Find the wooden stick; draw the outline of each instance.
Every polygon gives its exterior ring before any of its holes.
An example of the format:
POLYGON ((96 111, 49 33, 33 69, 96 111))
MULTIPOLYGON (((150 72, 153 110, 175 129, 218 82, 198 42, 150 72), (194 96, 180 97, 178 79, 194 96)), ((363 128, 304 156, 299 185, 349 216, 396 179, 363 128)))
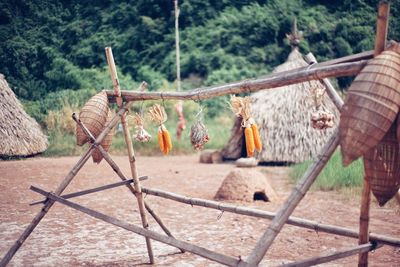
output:
POLYGON ((378 245, 378 246, 375 244, 369 243, 346 249, 344 249, 334 252, 326 254, 328 255, 323 255, 304 260, 286 264, 281 265, 281 267, 305 267, 312 266, 328 262, 347 257, 352 256, 352 255, 364 252, 368 253, 368 252, 377 249, 375 248, 379 248, 383 245, 378 245))
MULTIPOLYGON (((140 183, 138 179, 138 174, 136 166, 136 161, 132 141, 127 122, 125 113, 121 115, 121 122, 123 129, 124 134, 125 142, 127 146, 131 172, 133 181, 135 181, 134 186, 136 193, 140 215, 143 227, 146 229, 149 227, 147 217, 145 211, 145 207, 140 183)), ((114 92, 117 97, 117 103, 120 107, 122 105, 121 90, 120 90, 118 78, 115 64, 112 53, 111 47, 106 47, 105 51, 110 71, 114 86, 114 92)), ((150 263, 152 264, 155 262, 152 248, 150 238, 145 237, 148 254, 150 263)))
POLYGON ((182 241, 176 239, 171 237, 165 236, 149 230, 132 225, 112 217, 93 210, 57 196, 50 192, 47 192, 37 187, 33 187, 33 190, 53 200, 70 207, 74 209, 82 212, 90 216, 104 221, 127 230, 154 240, 185 250, 203 257, 217 262, 229 266, 238 266, 240 260, 236 259, 232 257, 217 253, 213 251, 182 241))
MULTIPOLYGON (((359 244, 361 245, 369 242, 369 222, 370 200, 370 186, 369 181, 365 178, 364 178, 362 195, 361 202, 360 217, 359 240, 359 244)), ((359 254, 359 258, 358 265, 360 267, 364 267, 368 266, 368 252, 364 252, 359 254)))
MULTIPOLYGON (((193 206, 197 206, 214 209, 226 212, 271 220, 276 216, 276 213, 246 207, 223 203, 215 201, 188 197, 158 189, 142 187, 142 192, 151 195, 175 201, 193 206)), ((358 230, 356 230, 330 225, 322 224, 314 221, 293 217, 289 217, 287 224, 317 231, 318 232, 322 232, 344 236, 358 239, 359 235, 358 230)), ((374 234, 370 234, 370 240, 396 247, 400 247, 400 239, 374 234)))
MULTIPOLYGON (((203 88, 198 88, 190 91, 180 92, 147 92, 121 91, 121 95, 125 101, 148 100, 166 99, 187 100, 200 100, 229 94, 248 93, 303 82, 311 80, 319 80, 324 78, 354 75, 358 74, 361 69, 367 64, 367 61, 359 61, 357 62, 343 63, 335 65, 324 66, 320 67, 318 63, 310 67, 305 67, 278 73, 274 73, 258 78, 252 79, 215 86, 203 88)), ((110 102, 115 101, 115 95, 113 91, 106 91, 110 102)))
POLYGON ((374 56, 376 56, 380 54, 385 49, 386 45, 387 36, 388 30, 389 17, 390 9, 390 5, 388 1, 382 1, 379 3, 376 30, 376 34, 374 52, 374 56))
MULTIPOLYGON (((98 192, 110 189, 129 184, 134 183, 133 179, 128 179, 130 180, 127 180, 115 183, 109 184, 94 188, 84 190, 76 192, 63 195, 60 196, 64 198, 64 199, 68 199, 81 196, 98 192)), ((46 199, 43 200, 34 202, 29 204, 31 206, 44 203, 48 200, 46 199)), ((140 181, 147 180, 149 176, 143 176, 138 178, 140 181)))
MULTIPOLYGON (((325 78, 319 81, 322 83, 326 86, 327 92, 332 101, 339 111, 340 111, 344 103, 342 99, 335 89, 332 84, 329 80, 328 78, 325 78)), ((312 65, 318 63, 317 60, 312 53, 308 53, 305 57, 306 62, 312 65)))
POLYGON ((400 205, 400 191, 398 191, 395 196, 396 199, 399 205, 400 205))
POLYGON ((179 17, 180 11, 178 7, 178 0, 174 0, 175 20, 175 36, 176 56, 176 62, 177 82, 177 91, 181 91, 181 86, 180 59, 180 55, 179 28, 179 17))
MULTIPOLYGON (((376 32, 374 52, 374 57, 380 54, 385 49, 386 45, 387 36, 388 28, 388 23, 390 6, 387 1, 380 1, 378 9, 378 14, 376 28, 376 32)), ((364 176, 363 188, 360 211, 360 226, 359 230, 360 234, 359 240, 359 244, 363 244, 369 242, 369 217, 371 197, 371 191, 369 182, 364 176)), ((368 252, 364 252, 359 254, 358 265, 360 267, 368 267, 368 252)))
POLYGON ((370 51, 366 51, 359 53, 355 54, 333 59, 319 63, 317 64, 320 66, 325 66, 338 64, 343 63, 353 62, 363 60, 367 60, 372 59, 374 54, 374 50, 368 50, 370 51))
POLYGON ((283 207, 278 212, 276 216, 272 221, 270 225, 258 242, 248 258, 248 266, 257 266, 260 262, 282 228, 287 221, 289 217, 307 192, 319 174, 325 166, 329 159, 336 149, 339 143, 339 138, 338 129, 336 129, 331 137, 323 148, 322 151, 315 161, 309 167, 297 184, 283 207))

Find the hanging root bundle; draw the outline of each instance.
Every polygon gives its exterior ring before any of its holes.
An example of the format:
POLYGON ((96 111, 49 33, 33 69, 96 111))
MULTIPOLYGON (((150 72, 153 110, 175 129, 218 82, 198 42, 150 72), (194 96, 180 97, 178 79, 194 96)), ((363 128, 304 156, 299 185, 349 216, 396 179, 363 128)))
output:
POLYGON ((323 106, 323 99, 325 92, 325 87, 321 86, 313 86, 315 87, 311 87, 311 93, 314 100, 315 107, 316 111, 312 113, 311 118, 311 124, 313 128, 321 130, 329 128, 332 128, 334 125, 334 115, 329 111, 324 109, 323 106), (321 108, 322 105, 322 110, 321 108))
POLYGON ((208 130, 202 122, 201 120, 198 120, 195 124, 191 126, 190 137, 191 143, 193 147, 197 150, 203 149, 205 142, 206 144, 209 140, 208 130))
POLYGON ((164 125, 167 119, 167 115, 164 108, 159 105, 160 104, 155 104, 151 109, 150 107, 149 113, 152 120, 156 122, 159 126, 158 133, 158 141, 160 149, 163 153, 165 156, 169 153, 172 148, 172 144, 169 132, 168 131, 164 125))
POLYGON ((233 112, 234 112, 236 116, 242 117, 243 121, 242 122, 242 127, 245 127, 244 131, 246 147, 247 155, 249 157, 253 157, 255 148, 260 153, 262 149, 262 144, 258 128, 254 120, 251 116, 251 97, 241 97, 231 96, 231 108, 233 112))
POLYGON ((136 113, 132 116, 130 116, 133 121, 133 122, 135 125, 136 131, 134 135, 132 137, 136 140, 140 142, 148 142, 151 140, 151 136, 144 128, 144 118, 140 114, 136 113))

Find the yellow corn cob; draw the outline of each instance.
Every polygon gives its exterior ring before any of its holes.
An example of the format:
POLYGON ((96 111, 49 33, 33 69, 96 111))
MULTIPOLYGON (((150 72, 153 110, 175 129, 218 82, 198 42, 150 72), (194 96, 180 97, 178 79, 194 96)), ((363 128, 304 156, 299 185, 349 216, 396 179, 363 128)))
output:
POLYGON ((161 151, 165 154, 164 152, 165 148, 163 137, 163 133, 160 129, 158 132, 158 140, 159 146, 161 151))
POLYGON ((255 147, 259 153, 260 151, 261 153, 262 148, 262 144, 258 128, 256 124, 254 122, 251 126, 253 133, 255 147))
POLYGON ((252 157, 254 154, 255 145, 254 140, 253 132, 252 128, 248 126, 249 127, 245 127, 244 134, 245 132, 245 137, 246 147, 247 155, 248 157, 252 157))
POLYGON ((165 151, 164 154, 167 155, 172 148, 172 144, 171 140, 170 135, 167 129, 163 129, 162 132, 163 136, 164 146, 165 151))

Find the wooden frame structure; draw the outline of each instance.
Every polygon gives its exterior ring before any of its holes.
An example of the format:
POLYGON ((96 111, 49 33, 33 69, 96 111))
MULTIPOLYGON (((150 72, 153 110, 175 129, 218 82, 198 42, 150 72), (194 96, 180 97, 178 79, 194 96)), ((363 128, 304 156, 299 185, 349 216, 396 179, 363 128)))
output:
POLYGON ((106 55, 114 90, 107 92, 109 100, 117 103, 119 110, 98 137, 94 138, 82 122, 73 114, 74 119, 90 139, 91 145, 53 193, 31 186, 32 190, 46 197, 46 199, 32 204, 43 204, 42 208, 0 262, 0 266, 6 266, 21 246, 56 201, 91 216, 145 237, 150 264, 155 262, 151 243, 152 239, 178 248, 183 252, 187 251, 228 266, 258 266, 285 223, 301 227, 353 238, 359 238, 359 245, 355 247, 338 251, 334 253, 292 263, 283 266, 309 266, 326 262, 356 254, 359 254, 359 266, 368 266, 368 252, 383 245, 400 247, 400 239, 396 238, 369 233, 368 228, 370 193, 368 182, 364 183, 362 199, 359 233, 354 230, 336 226, 323 224, 290 216, 309 189, 339 144, 339 137, 337 129, 333 134, 318 156, 299 181, 282 207, 275 213, 195 198, 190 198, 165 191, 142 187, 140 181, 148 177, 139 177, 135 162, 136 161, 126 117, 129 108, 135 101, 157 99, 200 100, 228 94, 251 92, 312 80, 321 80, 326 86, 328 93, 339 110, 344 103, 337 94, 327 78, 352 75, 356 75, 373 55, 377 55, 384 49, 387 35, 389 5, 386 1, 380 3, 377 27, 376 50, 329 61, 319 64, 311 54, 306 57, 311 66, 284 72, 271 74, 262 78, 254 79, 207 88, 201 88, 187 92, 163 92, 121 91, 111 48, 106 48, 106 55), (143 198, 144 193, 192 205, 221 210, 238 214, 268 219, 272 221, 249 256, 245 260, 225 255, 176 239, 149 205, 143 198), (69 200, 74 197, 101 191, 123 185, 127 187, 137 199, 142 227, 130 224, 80 205, 69 200), (116 183, 65 195, 61 195, 88 159, 95 148, 99 149, 106 162, 110 165, 122 182, 116 183), (122 123, 125 141, 127 145, 132 179, 128 179, 100 144, 105 137, 118 122, 122 123), (147 212, 151 215, 166 234, 164 235, 148 230, 147 212))

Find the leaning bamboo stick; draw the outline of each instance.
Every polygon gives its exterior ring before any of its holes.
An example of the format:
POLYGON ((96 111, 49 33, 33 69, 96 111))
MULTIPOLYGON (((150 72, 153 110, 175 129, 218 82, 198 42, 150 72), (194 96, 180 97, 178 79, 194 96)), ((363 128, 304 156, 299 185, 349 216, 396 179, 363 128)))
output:
MULTIPOLYGON (((388 28, 388 23, 390 6, 387 1, 380 1, 378 9, 378 14, 376 28, 376 32, 374 52, 374 57, 380 54, 385 49, 386 45, 387 36, 388 28)), ((369 217, 371 197, 371 190, 370 185, 368 180, 364 177, 362 197, 361 200, 359 229, 360 235, 359 240, 359 244, 363 244, 369 242, 369 217)), ((368 252, 364 252, 359 254, 358 265, 360 267, 368 267, 368 252)), ((365 167, 365 161, 364 164, 365 167)))
POLYGON ((336 149, 339 143, 339 138, 338 129, 336 129, 331 137, 323 148, 322 151, 313 164, 312 163, 299 181, 284 205, 278 212, 276 216, 272 221, 270 225, 259 240, 247 260, 248 264, 247 266, 257 266, 260 262, 282 228, 287 221, 289 217, 307 192, 319 174, 325 166, 329 159, 336 149))
MULTIPOLYGON (((360 245, 365 244, 369 242, 369 222, 370 200, 370 191, 371 193, 369 181, 365 178, 364 177, 362 196, 361 201, 360 216, 360 220, 359 225, 360 223, 359 232, 359 243, 360 245)), ((364 267, 368 266, 368 250, 367 252, 363 252, 359 254, 359 258, 358 265, 360 267, 364 267)))
POLYGON ((344 249, 324 255, 319 256, 308 259, 287 264, 284 264, 280 266, 282 267, 305 267, 312 266, 328 262, 347 257, 351 256, 355 254, 362 253, 371 251, 381 247, 381 245, 379 245, 368 243, 369 244, 365 244, 350 248, 346 249, 344 249))
POLYGON ((399 205, 400 205, 400 191, 398 191, 395 196, 396 199, 399 205))
POLYGON ((376 33, 374 51, 374 56, 378 55, 385 49, 386 45, 388 30, 389 17, 390 9, 390 5, 388 1, 380 1, 378 9, 378 12, 376 28, 376 33))
MULTIPOLYGON (((324 78, 356 75, 367 64, 367 60, 345 63, 320 67, 318 63, 310 67, 305 67, 278 73, 274 73, 258 78, 209 87, 203 88, 198 88, 190 91, 180 92, 147 92, 121 91, 121 96, 125 101, 166 99, 187 100, 201 100, 224 95, 229 94, 247 93, 254 92, 266 89, 270 89, 311 80, 319 80, 324 78)), ((106 91, 110 101, 115 101, 115 95, 113 91, 106 91)))
MULTIPOLYGON (((328 95, 332 101, 339 111, 340 111, 344 103, 344 102, 331 83, 328 78, 323 78, 325 79, 320 80, 326 87, 327 91, 326 89, 328 95)), ((314 64, 318 63, 317 60, 312 53, 308 53, 305 57, 306 62, 310 64, 314 64)))
MULTIPOLYGON (((60 195, 65 189, 73 179, 90 157, 93 150, 96 146, 102 142, 105 137, 117 123, 120 115, 121 114, 125 113, 127 109, 130 105, 128 102, 113 118, 110 122, 100 134, 92 145, 71 170, 60 184, 55 191, 55 195, 60 195)), ((0 266, 6 266, 24 242, 40 222, 54 203, 53 201, 48 201, 43 207, 24 231, 19 238, 9 250, 0 262, 0 266)))
MULTIPOLYGON (((144 199, 141 191, 141 187, 140 183, 138 179, 138 174, 136 166, 136 161, 132 141, 131 137, 127 123, 126 117, 126 113, 121 115, 121 124, 122 124, 125 142, 127 146, 130 166, 133 181, 135 181, 134 186, 136 193, 137 202, 138 202, 139 211, 143 227, 147 229, 149 226, 147 218, 145 211, 144 199)), ((116 100, 119 107, 121 107, 122 103, 121 92, 115 64, 112 52, 111 47, 106 47, 105 51, 110 72, 113 82, 114 90, 117 100, 116 100)), ((145 237, 148 254, 150 263, 153 264, 155 261, 150 238, 145 237)))
MULTIPOLYGON (((254 209, 246 207, 223 203, 215 201, 183 196, 178 194, 152 188, 142 187, 142 192, 146 193, 146 194, 175 201, 193 206, 198 206, 242 215, 271 220, 276 216, 276 213, 272 212, 254 209)), ((323 224, 314 221, 293 217, 289 217, 287 224, 308 229, 315 230, 315 231, 339 235, 354 238, 358 238, 360 233, 356 230, 331 225, 323 224)), ((369 240, 396 247, 400 247, 400 239, 390 237, 376 234, 371 234, 369 240)))
POLYGON ((37 187, 33 187, 34 191, 47 197, 51 199, 74 209, 82 212, 90 216, 114 225, 135 233, 172 246, 188 251, 192 253, 228 266, 238 266, 240 260, 235 258, 218 253, 177 239, 159 234, 153 231, 130 224, 107 215, 101 213, 78 204, 62 198, 50 192, 47 192, 37 187))

